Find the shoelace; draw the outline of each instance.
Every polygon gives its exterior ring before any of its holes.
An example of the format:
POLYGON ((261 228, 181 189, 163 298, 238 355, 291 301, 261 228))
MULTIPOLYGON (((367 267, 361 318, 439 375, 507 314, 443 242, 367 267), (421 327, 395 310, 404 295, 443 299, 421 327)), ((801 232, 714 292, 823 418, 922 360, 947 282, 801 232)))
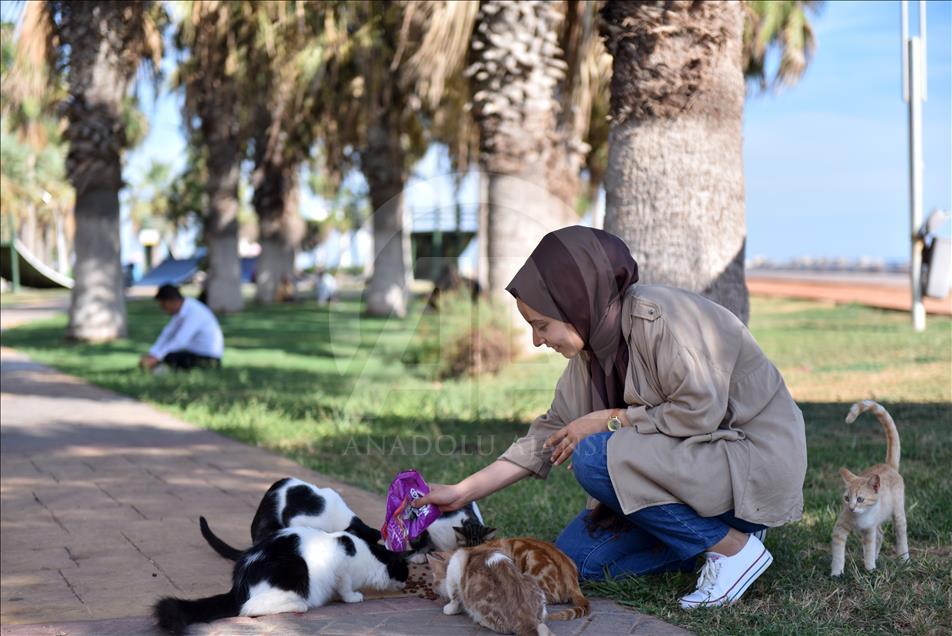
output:
POLYGON ((697 589, 702 592, 709 595, 716 582, 721 564, 717 559, 707 559, 701 570, 697 585, 697 589))

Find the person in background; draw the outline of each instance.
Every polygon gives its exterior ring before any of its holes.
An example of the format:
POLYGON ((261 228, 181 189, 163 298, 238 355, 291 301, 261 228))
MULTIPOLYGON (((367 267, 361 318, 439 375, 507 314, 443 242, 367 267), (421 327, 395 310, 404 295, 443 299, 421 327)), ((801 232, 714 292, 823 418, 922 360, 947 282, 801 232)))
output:
POLYGON ((186 370, 196 368, 216 368, 220 367, 224 344, 222 331, 214 314, 207 306, 198 300, 190 298, 183 298, 177 286, 166 284, 159 288, 155 298, 163 311, 172 317, 148 353, 140 358, 139 366, 147 370, 156 371, 161 363, 171 370, 186 370))
POLYGON ((318 305, 322 306, 326 305, 332 301, 336 300, 338 291, 338 285, 334 275, 327 270, 322 268, 318 272, 317 283, 315 287, 315 295, 318 305))

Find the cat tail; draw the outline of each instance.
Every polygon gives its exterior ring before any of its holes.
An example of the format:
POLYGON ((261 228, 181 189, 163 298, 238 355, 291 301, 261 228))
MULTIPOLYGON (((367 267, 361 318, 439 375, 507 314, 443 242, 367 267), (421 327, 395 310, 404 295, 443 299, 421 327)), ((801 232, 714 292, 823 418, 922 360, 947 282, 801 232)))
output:
POLYGON ((548 615, 548 620, 574 620, 588 615, 591 611, 589 602, 587 598, 579 592, 575 596, 572 600, 575 607, 555 612, 548 615))
POLYGON ((237 561, 242 556, 243 552, 229 545, 223 541, 212 532, 205 518, 202 516, 200 519, 200 530, 202 535, 213 549, 220 555, 225 558, 233 561, 237 561))
POLYGON ((366 525, 360 518, 355 515, 351 520, 350 525, 344 530, 361 538, 369 544, 373 544, 377 543, 381 540, 382 536, 380 531, 366 525))
POLYGON ((171 597, 164 597, 154 605, 154 615, 160 628, 169 634, 176 636, 184 634, 190 624, 204 622, 210 622, 219 619, 238 616, 241 606, 233 590, 226 593, 196 600, 188 600, 171 597))
POLYGON ((887 447, 885 463, 898 471, 900 459, 900 438, 893 419, 885 408, 873 400, 863 400, 852 405, 845 421, 851 424, 861 413, 869 411, 873 413, 883 428, 886 435, 887 447))

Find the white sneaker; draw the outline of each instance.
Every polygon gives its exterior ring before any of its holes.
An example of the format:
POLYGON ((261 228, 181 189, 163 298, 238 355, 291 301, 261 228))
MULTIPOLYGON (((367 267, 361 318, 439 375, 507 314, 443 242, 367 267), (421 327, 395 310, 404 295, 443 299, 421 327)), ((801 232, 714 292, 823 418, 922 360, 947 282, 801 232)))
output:
POLYGON ((699 577, 696 590, 680 599, 680 606, 685 609, 700 607, 709 607, 733 604, 741 597, 748 588, 769 566, 773 560, 772 556, 759 539, 751 535, 743 549, 734 556, 729 557, 716 553, 709 552, 699 577))
POLYGON ((764 542, 767 533, 767 529, 765 528, 752 533, 751 534, 755 537, 762 543, 764 542))

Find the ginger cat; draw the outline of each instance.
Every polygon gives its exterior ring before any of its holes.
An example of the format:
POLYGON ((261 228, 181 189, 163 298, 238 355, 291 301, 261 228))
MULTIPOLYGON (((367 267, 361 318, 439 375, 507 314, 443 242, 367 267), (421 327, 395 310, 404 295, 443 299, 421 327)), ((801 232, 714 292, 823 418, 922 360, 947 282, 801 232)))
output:
POLYGON ((908 560, 907 528, 904 504, 904 482, 898 471, 900 456, 900 439, 894 421, 884 407, 869 399, 853 404, 846 418, 846 423, 851 423, 863 412, 870 411, 876 416, 885 431, 887 440, 886 463, 874 465, 857 476, 845 468, 839 469, 846 486, 844 497, 844 506, 834 526, 832 537, 832 576, 839 576, 843 573, 845 558, 845 544, 850 531, 855 530, 862 534, 863 543, 864 565, 867 570, 874 570, 883 538, 882 524, 892 517, 896 535, 896 554, 904 560, 908 560))
POLYGON ((533 578, 545 594, 546 602, 552 604, 573 603, 576 607, 556 612, 548 615, 548 620, 572 620, 588 615, 590 611, 589 601, 584 596, 579 586, 577 568, 574 562, 553 544, 530 537, 519 537, 494 540, 486 543, 486 547, 496 549, 513 558, 516 565, 521 572, 533 578))
POLYGON ((444 614, 453 615, 465 611, 475 623, 498 633, 513 633, 519 636, 550 636, 552 633, 545 624, 546 616, 545 594, 531 577, 521 572, 511 558, 503 552, 484 545, 472 548, 460 548, 451 553, 434 552, 426 555, 432 571, 434 589, 448 601, 443 609, 444 614))

